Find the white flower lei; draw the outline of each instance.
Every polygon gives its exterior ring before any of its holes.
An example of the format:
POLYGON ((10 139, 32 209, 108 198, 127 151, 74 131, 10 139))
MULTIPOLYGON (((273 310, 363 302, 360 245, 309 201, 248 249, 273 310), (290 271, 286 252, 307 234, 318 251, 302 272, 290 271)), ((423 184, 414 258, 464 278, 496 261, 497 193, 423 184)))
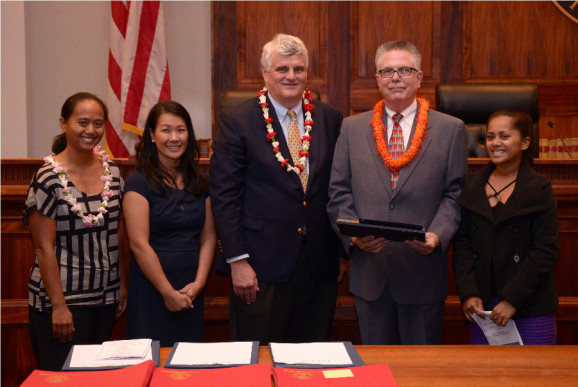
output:
POLYGON ((104 183, 104 188, 100 195, 102 198, 102 202, 98 209, 99 214, 95 216, 89 213, 88 215, 84 215, 81 209, 81 204, 77 203, 77 199, 72 194, 72 188, 68 186, 68 177, 66 173, 67 171, 60 163, 54 160, 53 156, 48 156, 44 158, 44 161, 53 167, 53 172, 57 174, 64 194, 64 200, 71 205, 71 211, 81 218, 83 222, 87 227, 91 227, 99 222, 103 218, 103 214, 107 212, 108 202, 113 195, 113 191, 109 189, 113 179, 110 171, 108 162, 110 159, 104 150, 100 151, 100 146, 94 146, 93 152, 97 154, 99 159, 102 163, 104 173, 101 179, 104 183))
POLYGON ((311 136, 309 134, 312 129, 313 123, 311 112, 314 110, 314 105, 309 102, 312 98, 310 90, 305 90, 303 94, 303 103, 305 114, 305 118, 304 125, 305 133, 301 140, 302 144, 302 150, 299 152, 301 157, 294 167, 289 164, 289 159, 284 158, 279 149, 279 143, 275 138, 276 134, 273 129, 272 124, 273 120, 269 115, 268 103, 266 101, 267 88, 265 86, 259 93, 259 103, 262 109, 267 131, 267 138, 271 143, 276 157, 282 167, 287 169, 288 173, 292 171, 298 175, 306 171, 306 161, 309 156, 309 149, 311 140, 311 136))

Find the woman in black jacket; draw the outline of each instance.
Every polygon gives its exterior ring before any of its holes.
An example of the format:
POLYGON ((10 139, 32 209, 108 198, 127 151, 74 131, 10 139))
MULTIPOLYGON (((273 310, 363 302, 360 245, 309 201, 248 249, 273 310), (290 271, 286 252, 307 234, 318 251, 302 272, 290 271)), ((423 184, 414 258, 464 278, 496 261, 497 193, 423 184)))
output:
MULTIPOLYGON (((555 271, 559 253, 558 240, 558 220, 556 204, 550 182, 531 168, 530 138, 531 120, 525 113, 507 110, 501 110, 489 116, 486 146, 492 161, 480 171, 468 176, 458 202, 462 207, 462 221, 454 240, 453 259, 458 291, 466 317, 471 323, 473 314, 483 317, 483 310, 491 311, 489 317, 498 325, 505 326, 513 317, 524 344, 556 344, 556 322, 554 313, 558 305, 555 271)), ((479 326, 473 323, 470 330, 470 344, 488 344, 479 326)))

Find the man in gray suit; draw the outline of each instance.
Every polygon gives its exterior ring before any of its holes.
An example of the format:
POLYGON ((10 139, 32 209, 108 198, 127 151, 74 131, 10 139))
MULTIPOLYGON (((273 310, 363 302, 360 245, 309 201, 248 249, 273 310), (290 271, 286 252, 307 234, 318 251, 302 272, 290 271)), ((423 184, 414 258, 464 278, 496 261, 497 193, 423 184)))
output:
POLYGON ((443 337, 444 306, 447 289, 447 248, 460 222, 460 208, 456 201, 461 189, 467 166, 464 123, 456 118, 431 110, 427 100, 415 97, 423 77, 420 52, 411 42, 386 42, 378 48, 376 55, 376 79, 383 98, 372 111, 349 117, 344 120, 334 154, 329 190, 330 200, 327 206, 333 225, 338 218, 358 220, 367 219, 423 225, 426 231, 424 242, 414 240, 402 242, 390 241, 372 236, 356 238, 343 235, 342 242, 350 256, 350 291, 354 294, 362 344, 441 344, 443 337))

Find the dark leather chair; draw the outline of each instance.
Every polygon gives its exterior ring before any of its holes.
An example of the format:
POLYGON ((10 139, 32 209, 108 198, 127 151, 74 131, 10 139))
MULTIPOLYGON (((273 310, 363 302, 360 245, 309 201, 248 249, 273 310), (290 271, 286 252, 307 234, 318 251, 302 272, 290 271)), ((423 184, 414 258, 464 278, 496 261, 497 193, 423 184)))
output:
POLYGON ((485 148, 486 124, 488 117, 497 110, 506 109, 523 111, 531 116, 533 124, 531 136, 531 146, 534 157, 538 157, 539 139, 538 122, 539 118, 538 89, 536 84, 479 84, 467 83, 463 84, 437 84, 436 89, 436 110, 457 117, 465 122, 468 139, 467 138, 468 157, 489 157, 485 148))
MULTIPOLYGON (((220 110, 224 109, 224 108, 238 104, 248 99, 255 98, 258 94, 259 90, 255 89, 228 89, 223 91, 221 95, 220 106, 220 110)), ((319 93, 316 91, 312 91, 313 96, 315 100, 319 100, 319 93)))

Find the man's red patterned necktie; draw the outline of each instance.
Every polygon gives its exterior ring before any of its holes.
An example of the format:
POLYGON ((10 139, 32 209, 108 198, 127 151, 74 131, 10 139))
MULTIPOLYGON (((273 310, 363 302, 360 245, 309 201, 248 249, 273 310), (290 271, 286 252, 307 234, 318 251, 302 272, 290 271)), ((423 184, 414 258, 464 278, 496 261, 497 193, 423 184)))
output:
MULTIPOLYGON (((404 141, 402 129, 399 123, 404 116, 400 114, 394 114, 392 118, 393 118, 393 127, 392 134, 389 141, 389 153, 391 154, 392 158, 396 159, 403 155, 405 151, 404 148, 404 141)), ((391 171, 391 184, 393 189, 395 189, 398 179, 398 172, 391 171)))

